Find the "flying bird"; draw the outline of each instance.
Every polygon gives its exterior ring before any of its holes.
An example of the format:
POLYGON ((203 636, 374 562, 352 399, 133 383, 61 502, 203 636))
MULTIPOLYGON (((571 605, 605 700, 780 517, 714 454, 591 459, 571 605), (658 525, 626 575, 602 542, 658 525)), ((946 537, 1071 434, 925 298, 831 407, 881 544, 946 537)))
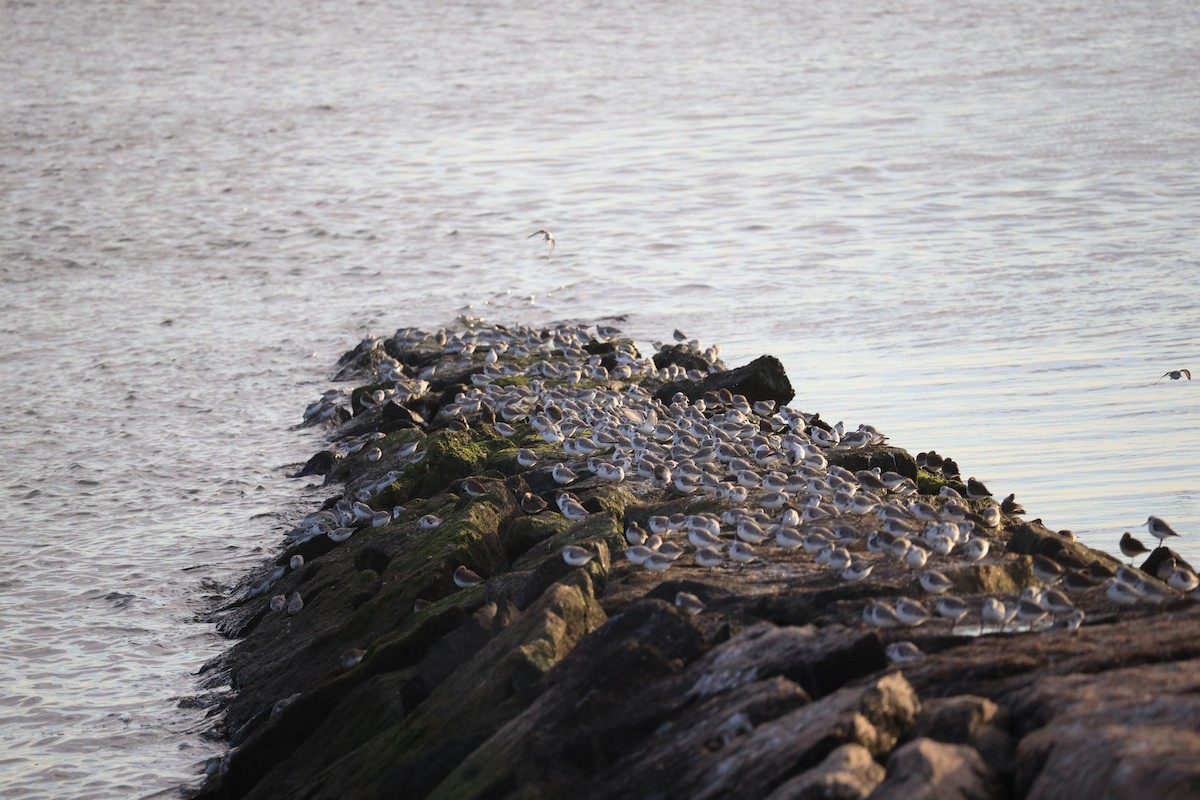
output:
POLYGON ((553 234, 546 230, 542 229, 527 237, 527 239, 535 236, 542 235, 545 242, 548 243, 549 247, 547 255, 547 260, 549 260, 553 253, 555 245, 555 238, 553 234))
POLYGON ((1193 378, 1189 369, 1181 369, 1179 370, 1174 370, 1164 373, 1155 383, 1159 382, 1163 379, 1168 377, 1172 380, 1178 380, 1185 377, 1189 381, 1193 378))

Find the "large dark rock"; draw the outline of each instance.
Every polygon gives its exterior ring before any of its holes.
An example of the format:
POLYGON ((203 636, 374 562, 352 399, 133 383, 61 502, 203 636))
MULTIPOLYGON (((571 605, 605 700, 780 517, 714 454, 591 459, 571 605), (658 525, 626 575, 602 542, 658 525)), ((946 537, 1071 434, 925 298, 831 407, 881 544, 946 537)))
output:
POLYGON ((751 402, 772 400, 781 405, 787 404, 796 395, 780 361, 772 356, 764 355, 744 366, 722 372, 714 373, 699 381, 682 381, 664 384, 655 392, 655 396, 664 403, 669 403, 676 393, 682 393, 693 402, 709 392, 725 389, 744 396, 751 402))

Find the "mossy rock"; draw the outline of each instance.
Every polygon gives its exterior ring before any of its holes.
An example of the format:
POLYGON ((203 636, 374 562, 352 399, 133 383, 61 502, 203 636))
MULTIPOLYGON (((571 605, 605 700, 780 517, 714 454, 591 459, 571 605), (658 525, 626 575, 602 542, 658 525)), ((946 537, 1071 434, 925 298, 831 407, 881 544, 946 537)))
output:
POLYGON ((921 494, 933 496, 938 494, 943 487, 950 487, 965 497, 966 487, 960 480, 948 479, 936 476, 920 468, 916 475, 916 481, 918 490, 921 494))
POLYGON ((571 526, 571 522, 560 514, 548 512, 542 514, 521 516, 512 520, 501 532, 501 539, 508 557, 515 561, 534 546, 571 526))

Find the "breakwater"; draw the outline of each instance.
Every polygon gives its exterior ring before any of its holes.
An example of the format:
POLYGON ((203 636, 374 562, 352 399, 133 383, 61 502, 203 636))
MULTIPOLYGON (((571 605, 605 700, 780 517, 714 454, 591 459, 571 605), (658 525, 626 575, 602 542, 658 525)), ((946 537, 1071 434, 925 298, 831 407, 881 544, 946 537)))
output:
POLYGON ((330 444, 298 471, 325 480, 329 500, 294 527, 274 564, 250 577, 214 618, 239 643, 205 667, 207 681, 234 687, 221 710, 230 751, 211 763, 205 797, 942 797, 1187 796, 1197 781, 1200 668, 1194 572, 1165 546, 1134 569, 1028 517, 1013 497, 1000 501, 944 456, 912 455, 869 426, 848 431, 799 404, 779 362, 767 356, 730 370, 715 349, 678 337, 647 357, 611 328, 564 325, 539 329, 476 326, 368 340, 342 358, 337 378, 358 388, 324 394, 305 411, 305 422, 329 427, 330 444))

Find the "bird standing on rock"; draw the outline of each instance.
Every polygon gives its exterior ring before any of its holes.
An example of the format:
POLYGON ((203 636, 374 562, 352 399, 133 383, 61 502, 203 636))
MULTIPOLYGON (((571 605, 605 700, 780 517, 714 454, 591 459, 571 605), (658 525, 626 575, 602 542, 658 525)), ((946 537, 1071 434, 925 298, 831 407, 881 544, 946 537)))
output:
POLYGON ((1151 534, 1160 540, 1160 546, 1165 546, 1165 540, 1170 537, 1174 537, 1179 535, 1172 529, 1170 525, 1160 518, 1154 516, 1150 516, 1145 524, 1148 528, 1151 534))
POLYGON ((1015 501, 1015 493, 1010 493, 1002 502, 1000 507, 1001 513, 1012 515, 1025 514, 1025 509, 1019 503, 1015 501))
POLYGON ((1130 559, 1131 566, 1134 558, 1146 554, 1149 550, 1142 541, 1132 536, 1129 532, 1125 532, 1122 537, 1119 543, 1119 547, 1123 555, 1130 559))
POLYGON ((984 499, 992 497, 992 494, 982 482, 973 477, 969 477, 966 484, 966 489, 967 497, 971 499, 978 500, 984 499))

